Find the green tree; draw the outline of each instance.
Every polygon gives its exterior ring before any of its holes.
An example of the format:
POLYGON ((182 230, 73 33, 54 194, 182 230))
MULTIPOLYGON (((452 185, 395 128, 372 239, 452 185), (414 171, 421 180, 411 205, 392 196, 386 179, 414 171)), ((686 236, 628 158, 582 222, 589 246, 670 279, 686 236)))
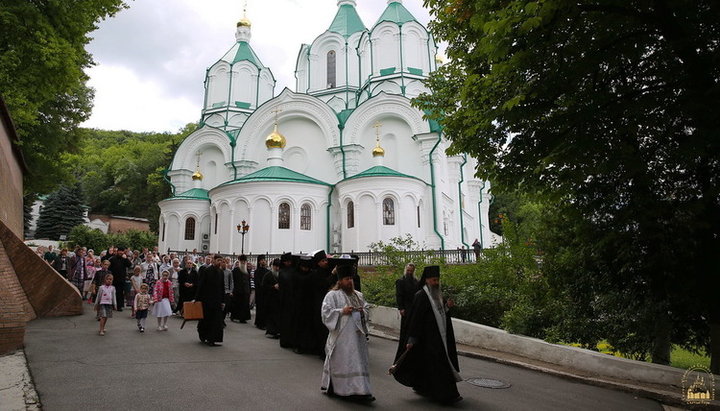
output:
POLYGON ((420 96, 415 102, 443 125, 455 153, 466 152, 478 158, 482 176, 500 185, 545 197, 563 210, 563 228, 577 236, 564 244, 549 242, 542 248, 556 272, 589 299, 585 307, 594 307, 592 301, 625 302, 637 300, 637 312, 626 310, 631 325, 654 319, 642 329, 624 328, 624 334, 641 333, 655 362, 666 363, 671 340, 680 344, 703 343, 711 351, 713 372, 720 372, 720 300, 713 294, 720 284, 720 151, 720 118, 713 108, 720 106, 720 3, 708 0, 691 1, 639 0, 618 1, 516 0, 501 2, 474 0, 425 0, 437 18, 430 26, 438 40, 447 41, 449 62, 427 81, 432 93, 420 96))
POLYGON ((40 211, 36 229, 35 238, 47 238, 53 240, 59 240, 62 235, 68 236, 72 228, 83 223, 83 215, 84 211, 82 191, 79 184, 70 186, 63 184, 54 192, 47 197, 40 211))
POLYGON ((97 0, 93 1, 73 0, 0 0, 0 89, 13 117, 20 140, 21 148, 30 170, 25 180, 26 190, 30 192, 48 192, 57 185, 58 176, 65 176, 58 154, 75 148, 79 138, 78 125, 89 117, 92 105, 93 92, 86 84, 88 78, 84 70, 93 64, 91 56, 84 48, 90 40, 89 33, 96 29, 99 21, 113 15, 127 5, 121 0, 97 0))
POLYGON ((138 133, 127 131, 109 131, 89 129, 83 129, 83 139, 78 153, 68 153, 63 156, 64 163, 73 175, 77 175, 88 198, 88 204, 93 212, 146 218, 150 220, 152 230, 156 231, 159 218, 159 210, 157 203, 171 195, 170 188, 163 178, 165 169, 171 162, 174 151, 182 140, 196 128, 196 124, 189 124, 177 133, 138 133))

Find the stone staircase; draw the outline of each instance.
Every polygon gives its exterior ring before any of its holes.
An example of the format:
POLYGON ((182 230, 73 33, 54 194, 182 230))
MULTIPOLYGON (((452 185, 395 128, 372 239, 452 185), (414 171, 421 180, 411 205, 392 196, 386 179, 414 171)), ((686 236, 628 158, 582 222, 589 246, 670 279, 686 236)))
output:
POLYGON ((82 314, 83 310, 81 295, 74 286, 61 276, 48 264, 28 247, 0 220, 0 355, 11 352, 23 347, 26 323, 38 317, 50 317, 82 314))

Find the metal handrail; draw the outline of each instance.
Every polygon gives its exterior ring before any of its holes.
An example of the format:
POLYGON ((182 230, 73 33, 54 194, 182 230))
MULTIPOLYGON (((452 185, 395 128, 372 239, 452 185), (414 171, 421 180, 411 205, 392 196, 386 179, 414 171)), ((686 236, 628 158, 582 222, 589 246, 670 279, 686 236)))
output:
MULTIPOLYGON (((400 251, 406 254, 405 260, 424 264, 436 261, 441 261, 447 264, 471 264, 476 262, 476 255, 473 250, 463 249, 458 249, 454 250, 418 250, 400 251)), ((332 255, 339 255, 344 254, 353 255, 358 257, 358 265, 368 267, 388 265, 388 258, 384 252, 359 252, 349 251, 332 255)), ((224 257, 230 257, 233 261, 239 257, 239 254, 215 253, 206 253, 198 252, 194 254, 198 256, 213 255, 218 254, 224 257)), ((172 250, 168 249, 167 254, 174 253, 178 255, 185 255, 192 254, 192 250, 172 250)), ((282 253, 263 253, 269 263, 275 258, 280 258, 282 253)), ((254 263, 260 254, 247 253, 248 262, 254 263)))

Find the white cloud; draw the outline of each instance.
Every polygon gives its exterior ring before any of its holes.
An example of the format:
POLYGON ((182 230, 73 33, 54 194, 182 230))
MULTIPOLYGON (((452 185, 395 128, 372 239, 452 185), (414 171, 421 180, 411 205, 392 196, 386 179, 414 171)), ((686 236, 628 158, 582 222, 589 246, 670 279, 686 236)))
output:
MULTIPOLYGON (((130 9, 120 12, 116 17, 101 23, 88 49, 93 54, 97 66, 87 71, 91 78, 90 85, 96 89, 95 107, 91 117, 83 126, 107 129, 126 129, 136 131, 175 131, 184 125, 198 120, 203 99, 205 70, 222 56, 234 43, 235 24, 242 16, 242 1, 236 0, 136 0, 129 2, 130 9)), ((251 45, 263 63, 271 69, 277 81, 276 95, 285 87, 295 89, 294 71, 297 54, 302 43, 310 43, 328 28, 337 10, 337 0, 248 0, 248 17, 253 23, 251 45)), ((357 9, 366 26, 371 27, 387 5, 387 0, 357 0, 357 9)), ((402 3, 424 25, 429 21, 428 11, 422 8, 421 0, 406 0, 402 3)))
POLYGON ((88 70, 91 77, 89 84, 96 89, 95 94, 93 116, 83 125, 92 128, 138 131, 177 131, 189 122, 195 121, 200 112, 196 103, 185 97, 168 95, 156 82, 141 79, 127 67, 105 65, 88 70))

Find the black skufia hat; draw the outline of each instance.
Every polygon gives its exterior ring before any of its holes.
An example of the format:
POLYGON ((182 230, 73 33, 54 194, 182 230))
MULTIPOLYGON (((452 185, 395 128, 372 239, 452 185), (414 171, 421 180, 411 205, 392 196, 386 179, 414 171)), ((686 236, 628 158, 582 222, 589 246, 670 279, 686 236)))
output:
POLYGON ((289 252, 282 254, 280 260, 282 261, 280 262, 291 261, 292 259, 292 254, 289 252))
POLYGON ((338 280, 349 277, 352 277, 354 273, 354 269, 352 265, 338 265, 336 270, 337 274, 338 280))
POLYGON ((434 265, 432 266, 428 266, 424 267, 422 275, 418 283, 418 288, 421 289, 424 287, 428 278, 440 278, 440 273, 439 266, 434 265))

